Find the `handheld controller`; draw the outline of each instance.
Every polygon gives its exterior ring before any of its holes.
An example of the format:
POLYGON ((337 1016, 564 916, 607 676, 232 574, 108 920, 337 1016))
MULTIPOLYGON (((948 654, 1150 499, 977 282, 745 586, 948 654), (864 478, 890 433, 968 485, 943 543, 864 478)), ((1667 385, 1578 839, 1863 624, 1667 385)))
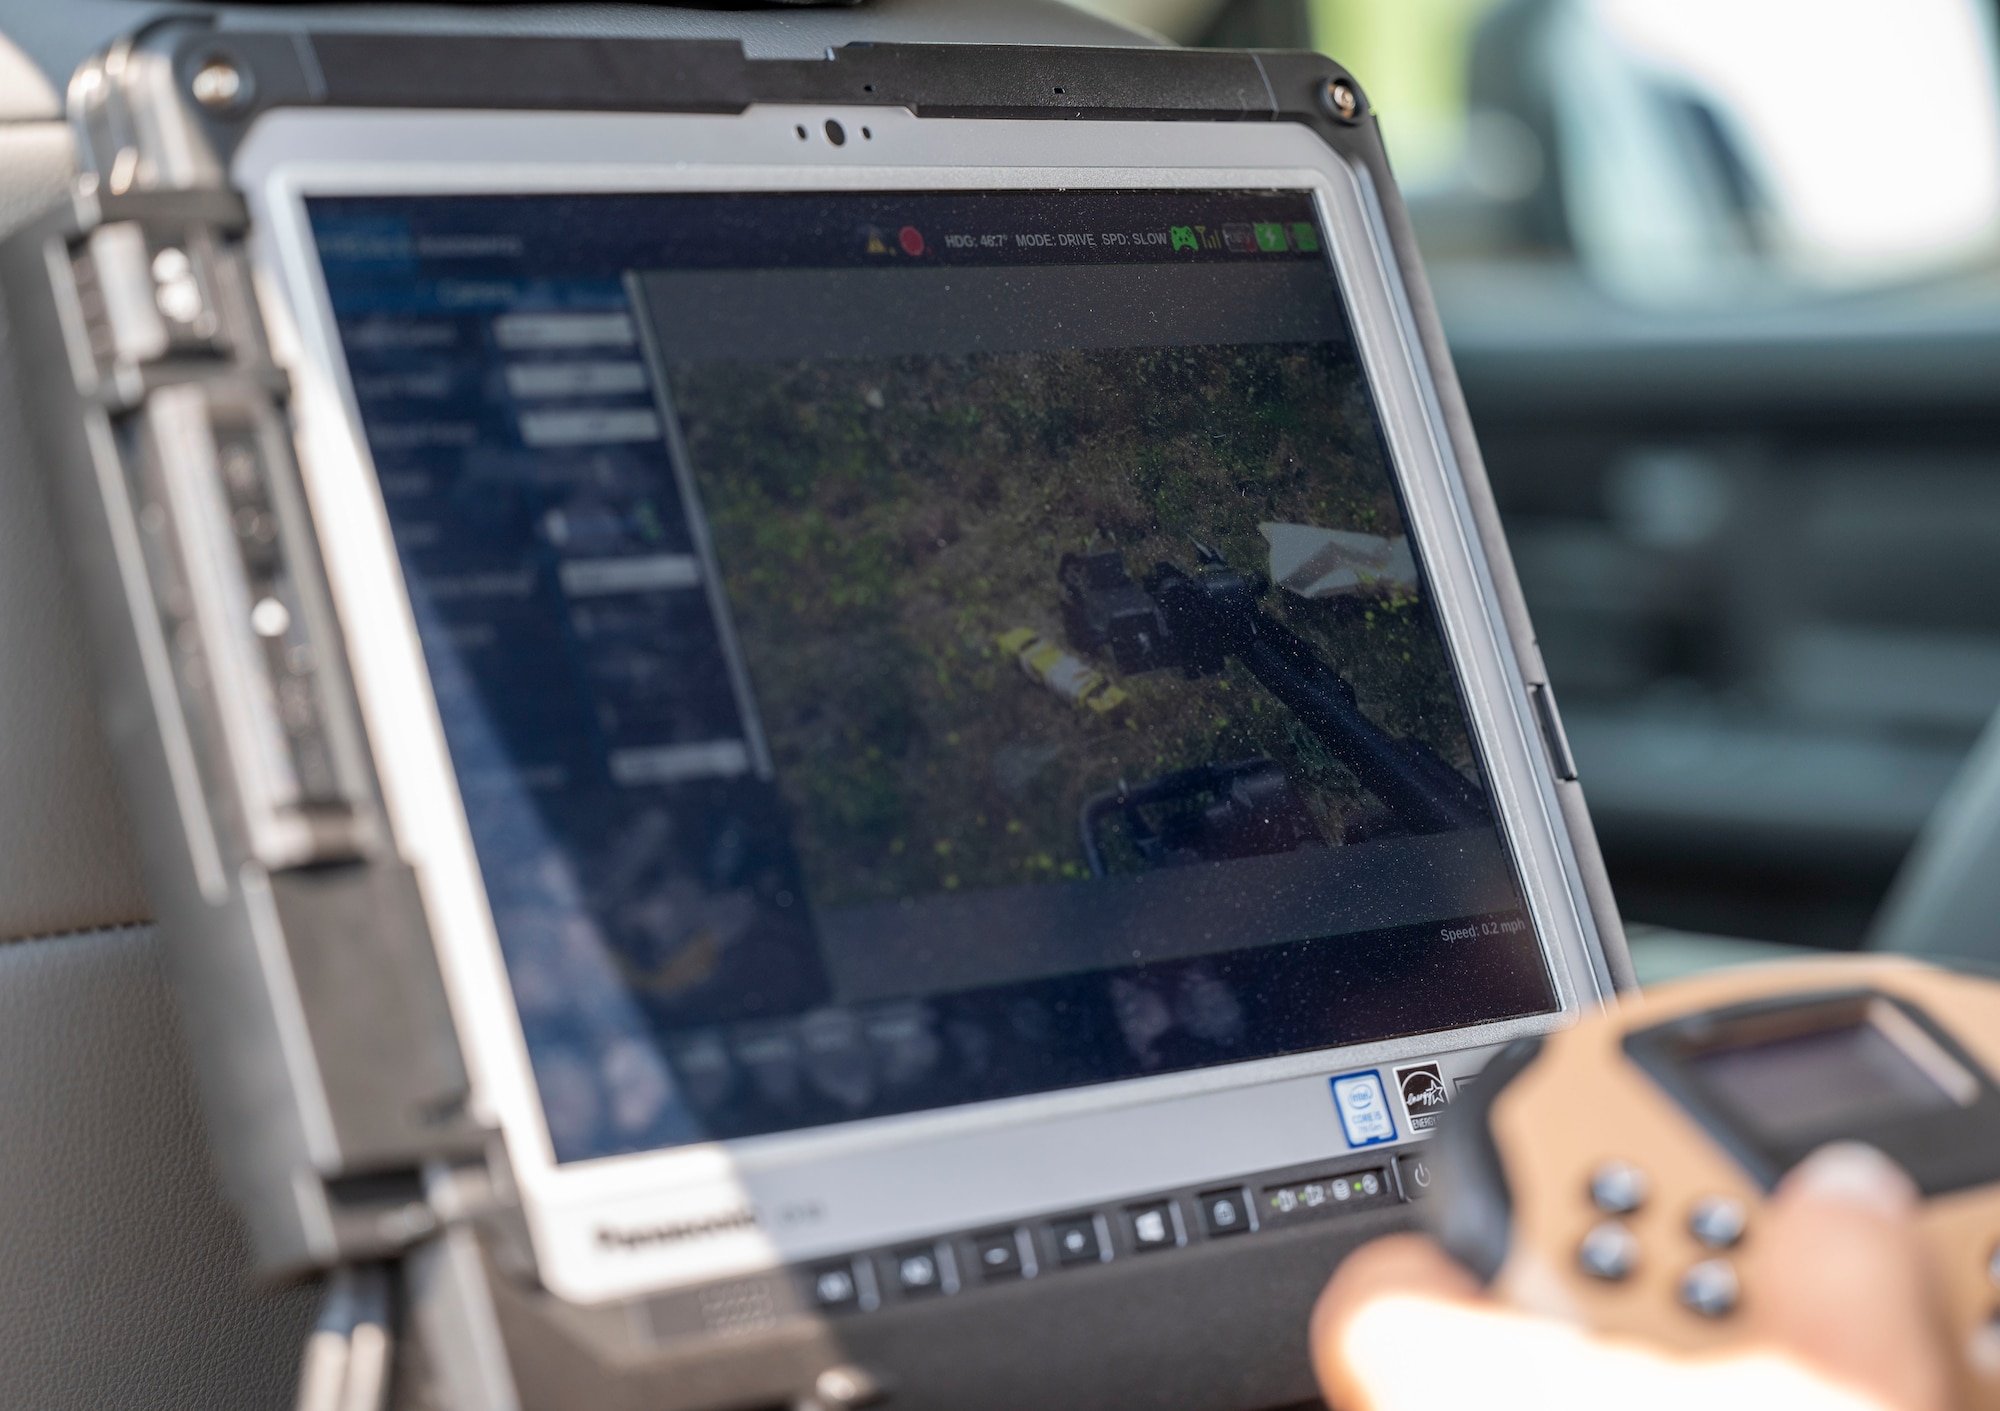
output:
POLYGON ((1926 1199, 1920 1227, 1933 1261, 1967 1407, 2000 1407, 2000 1089, 2000 983, 1891 958, 1841 958, 1703 976, 1646 995, 1557 1035, 1514 1043, 1464 1091, 1440 1133, 1440 1182, 1431 1220, 1446 1247, 1505 1298, 1540 1304, 1564 1296, 1596 1330, 1647 1336, 1687 1350, 1719 1348, 1742 1336, 1742 1312, 1760 1296, 1739 1256, 1757 1240, 1761 1208, 1785 1172, 1822 1143, 1846 1139, 1874 1144, 1906 1169, 1926 1199))

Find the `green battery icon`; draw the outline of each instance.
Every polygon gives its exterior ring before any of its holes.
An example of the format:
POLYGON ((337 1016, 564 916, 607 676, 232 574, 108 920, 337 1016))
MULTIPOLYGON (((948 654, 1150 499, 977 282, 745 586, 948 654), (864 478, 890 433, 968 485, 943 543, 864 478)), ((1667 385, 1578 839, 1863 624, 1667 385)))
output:
POLYGON ((1254 233, 1258 250, 1265 252, 1284 252, 1288 247, 1285 229, 1281 223, 1258 223, 1254 225, 1254 233))
POLYGON ((1310 222, 1296 222, 1291 224, 1290 229, 1294 248, 1301 252, 1308 253, 1317 252, 1320 248, 1319 234, 1314 224, 1310 222))

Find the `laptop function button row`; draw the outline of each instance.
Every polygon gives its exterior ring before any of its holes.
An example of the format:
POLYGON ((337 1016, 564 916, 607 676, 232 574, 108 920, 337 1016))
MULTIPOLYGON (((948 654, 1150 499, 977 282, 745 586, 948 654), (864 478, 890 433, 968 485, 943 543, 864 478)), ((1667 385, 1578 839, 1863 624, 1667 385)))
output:
MULTIPOLYGON (((1242 1184, 1138 1200, 1117 1207, 1075 1213, 1027 1225, 991 1227, 795 1266, 809 1305, 824 1313, 870 1312, 889 1305, 915 1302, 989 1285, 1028 1281, 1055 1268, 1074 1269, 1256 1231, 1267 1221, 1277 1225, 1315 1214, 1394 1203, 1428 1187, 1429 1169, 1400 1155, 1396 1163, 1265 1187, 1242 1184)), ((1625 1231, 1617 1222, 1608 1222, 1586 1239, 1585 1265, 1601 1277, 1618 1279, 1616 1251, 1604 1250, 1602 1230, 1625 1231)))

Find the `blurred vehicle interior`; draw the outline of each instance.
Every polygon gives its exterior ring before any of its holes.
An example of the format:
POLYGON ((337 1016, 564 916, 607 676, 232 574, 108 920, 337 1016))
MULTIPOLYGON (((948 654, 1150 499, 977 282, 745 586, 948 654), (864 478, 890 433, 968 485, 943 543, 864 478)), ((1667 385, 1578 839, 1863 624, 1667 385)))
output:
POLYGON ((1426 249, 1427 263, 1642 973, 1715 957, 1685 932, 1844 950, 1862 944, 1899 866, 2000 701, 2000 102, 1996 99, 1993 9, 1979 0, 1812 4, 1789 0, 1233 0, 1217 9, 1174 0, 1101 0, 1107 10, 1191 43, 1312 44, 1348 62, 1368 86, 1426 249))

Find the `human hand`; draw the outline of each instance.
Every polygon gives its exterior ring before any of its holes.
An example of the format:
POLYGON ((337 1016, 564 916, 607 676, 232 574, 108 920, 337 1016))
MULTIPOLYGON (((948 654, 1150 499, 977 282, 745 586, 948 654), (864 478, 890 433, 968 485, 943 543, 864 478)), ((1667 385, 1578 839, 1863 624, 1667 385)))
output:
POLYGON ((1739 1315, 1744 1341, 1727 1353, 1684 1354, 1633 1339, 1594 1335, 1573 1324, 1501 1306, 1427 1236, 1397 1235, 1367 1244, 1342 1264, 1318 1302, 1311 1325, 1312 1357, 1326 1399, 1340 1411, 1458 1411, 1521 1407, 1544 1411, 1667 1411, 1950 1411, 1953 1384, 1934 1316, 1931 1284, 1915 1228, 1919 1194, 1901 1169, 1872 1147, 1844 1142, 1823 1148, 1793 1170, 1779 1186, 1744 1254, 1746 1299, 1739 1315))

